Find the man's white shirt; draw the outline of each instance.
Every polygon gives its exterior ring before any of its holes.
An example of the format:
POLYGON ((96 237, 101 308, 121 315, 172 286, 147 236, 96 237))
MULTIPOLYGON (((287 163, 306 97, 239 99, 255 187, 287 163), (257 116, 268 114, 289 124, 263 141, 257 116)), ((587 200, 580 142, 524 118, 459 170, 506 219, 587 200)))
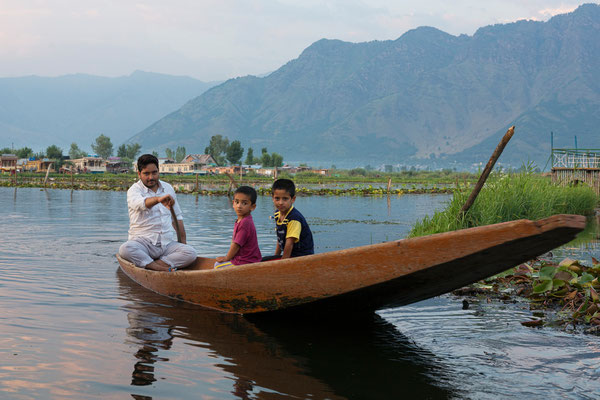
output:
POLYGON ((176 233, 173 227, 170 210, 160 203, 150 208, 146 208, 145 199, 152 197, 159 197, 168 194, 175 200, 173 207, 178 221, 183 219, 181 210, 177 201, 174 189, 170 184, 159 180, 159 186, 156 192, 149 189, 139 180, 129 188, 127 195, 127 199, 130 222, 129 233, 129 240, 142 237, 148 239, 155 245, 159 243, 165 245, 176 240, 176 233))

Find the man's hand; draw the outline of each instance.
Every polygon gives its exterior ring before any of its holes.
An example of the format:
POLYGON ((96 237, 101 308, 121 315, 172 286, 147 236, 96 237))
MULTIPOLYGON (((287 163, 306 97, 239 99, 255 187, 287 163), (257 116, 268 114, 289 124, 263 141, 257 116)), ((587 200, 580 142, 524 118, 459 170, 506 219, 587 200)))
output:
POLYGON ((229 261, 225 259, 227 258, 223 256, 220 256, 215 258, 216 262, 223 263, 221 262, 229 261))
POLYGON ((174 199, 168 194, 165 195, 160 197, 158 197, 158 202, 162 204, 167 208, 170 209, 174 204, 174 199))

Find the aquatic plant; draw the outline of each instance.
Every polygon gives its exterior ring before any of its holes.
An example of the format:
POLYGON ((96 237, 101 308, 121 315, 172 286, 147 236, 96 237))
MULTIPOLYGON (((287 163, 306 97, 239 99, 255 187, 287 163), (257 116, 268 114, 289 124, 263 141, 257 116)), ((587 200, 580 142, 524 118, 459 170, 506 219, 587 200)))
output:
POLYGON ((580 261, 567 258, 556 264, 546 260, 539 260, 529 263, 525 263, 475 284, 453 291, 454 295, 473 297, 498 298, 505 301, 512 299, 516 296, 527 299, 530 303, 530 307, 538 318, 521 322, 522 325, 531 327, 547 325, 560 327, 564 329, 573 329, 579 326, 586 328, 586 332, 600 334, 600 297, 598 293, 600 289, 600 262, 592 257, 592 267, 586 266, 580 261))
POLYGON ((465 215, 460 212, 471 191, 470 187, 463 186, 454 190, 453 197, 445 210, 434 213, 431 217, 427 216, 416 223, 408 236, 413 237, 502 222, 520 219, 529 219, 536 220, 560 213, 591 215, 599 200, 592 188, 583 185, 575 186, 559 186, 552 183, 549 177, 543 177, 528 170, 519 173, 509 174, 497 173, 491 175, 473 205, 465 215))

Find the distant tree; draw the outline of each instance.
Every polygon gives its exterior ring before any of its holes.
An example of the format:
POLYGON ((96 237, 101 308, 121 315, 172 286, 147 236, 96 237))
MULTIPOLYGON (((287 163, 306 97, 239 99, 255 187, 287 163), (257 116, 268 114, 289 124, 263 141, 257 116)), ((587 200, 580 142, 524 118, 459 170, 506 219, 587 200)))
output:
POLYGON ((132 143, 134 144, 124 144, 120 145, 117 151, 117 155, 118 157, 127 159, 132 160, 136 159, 137 155, 140 151, 141 147, 141 145, 137 143, 132 143))
POLYGON ((117 157, 123 158, 127 157, 127 145, 125 144, 123 144, 119 146, 117 150, 117 157))
POLYGON ((253 154, 253 150, 252 148, 248 148, 247 153, 246 159, 245 159, 244 163, 248 165, 251 165, 255 163, 255 160, 253 154))
POLYGON ((87 153, 80 149, 77 144, 74 142, 70 145, 69 156, 72 159, 76 159, 84 157, 88 154, 87 153))
POLYGON ((1 149, 0 150, 0 154, 13 154, 14 150, 10 148, 6 147, 1 149))
POLYGON ((225 158, 223 155, 227 150, 229 146, 229 139, 225 137, 225 138, 221 135, 213 135, 210 140, 209 146, 205 148, 205 154, 211 155, 218 165, 225 165, 225 158))
POLYGON ((151 154, 158 158, 159 156, 158 152, 156 151, 152 151, 152 153, 151 154))
POLYGON ((165 150, 165 154, 167 158, 174 159, 175 159, 175 156, 173 150, 169 148, 166 148, 165 150))
POLYGON ((271 155, 271 166, 275 167, 279 167, 283 166, 283 156, 282 156, 277 153, 273 152, 271 155))
POLYGON ((279 154, 274 152, 269 155, 267 148, 261 148, 261 155, 260 159, 254 159, 257 161, 264 167, 281 167, 283 164, 283 156, 279 154))
POLYGON ((176 162, 181 162, 184 158, 186 155, 186 150, 184 146, 178 146, 176 150, 175 158, 176 162))
POLYGON ((101 158, 106 159, 110 157, 113 153, 113 145, 110 138, 102 134, 96 138, 95 142, 91 146, 93 151, 101 158))
POLYGON ((121 144, 117 149, 117 157, 122 158, 128 158, 127 147, 127 145, 125 144, 121 144))
POLYGON ((260 162, 263 167, 271 167, 272 165, 272 161, 271 157, 268 152, 263 152, 261 156, 260 162))
POLYGON ((138 143, 127 144, 127 158, 131 159, 132 160, 136 159, 141 150, 141 145, 138 143))
POLYGON ((236 140, 232 142, 231 143, 227 148, 226 157, 228 161, 229 161, 231 165, 236 165, 240 164, 243 154, 244 150, 242 146, 241 145, 240 141, 236 140))
POLYGON ((46 150, 46 154, 48 158, 56 160, 61 160, 62 158, 62 149, 55 145, 50 145, 46 150))
POLYGON ((32 156, 34 154, 32 149, 28 147, 22 147, 24 148, 17 149, 15 152, 16 155, 20 158, 28 158, 32 156))

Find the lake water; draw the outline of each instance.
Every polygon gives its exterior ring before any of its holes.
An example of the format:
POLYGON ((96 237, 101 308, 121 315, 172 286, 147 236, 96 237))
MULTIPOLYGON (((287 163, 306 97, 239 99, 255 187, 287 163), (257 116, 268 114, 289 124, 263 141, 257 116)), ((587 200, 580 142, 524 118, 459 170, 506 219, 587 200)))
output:
MULTIPOLYGON (((2 235, 0 250, 0 399, 188 399, 266 399, 303 398, 324 399, 463 398, 597 398, 600 391, 600 336, 560 332, 551 328, 525 328, 519 323, 532 316, 527 305, 480 302, 463 311, 462 300, 447 295, 403 307, 381 311, 366 321, 308 323, 272 320, 251 321, 243 317, 215 312, 159 296, 140 287, 120 272, 114 254, 127 236, 128 219, 124 192, 23 189, 0 188, 2 235)), ((414 221, 443 207, 448 195, 407 195, 390 197, 298 197, 296 207, 305 214, 313 230, 318 253, 405 237, 414 221)), ((228 248, 235 216, 226 197, 179 195, 189 243, 205 256, 223 255, 228 248)), ((260 196, 254 216, 262 252, 267 255, 275 249, 270 198, 260 196)), ((568 250, 582 258, 600 255, 597 246, 585 245, 568 250)))

